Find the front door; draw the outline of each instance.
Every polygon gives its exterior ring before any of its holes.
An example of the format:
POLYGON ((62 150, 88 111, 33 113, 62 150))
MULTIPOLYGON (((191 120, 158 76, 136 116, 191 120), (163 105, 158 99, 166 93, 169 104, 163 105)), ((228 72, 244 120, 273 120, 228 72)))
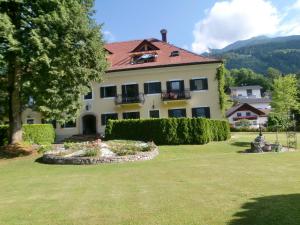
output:
POLYGON ((82 118, 83 126, 83 134, 86 135, 91 135, 96 134, 97 130, 96 129, 96 117, 93 115, 87 115, 82 118))

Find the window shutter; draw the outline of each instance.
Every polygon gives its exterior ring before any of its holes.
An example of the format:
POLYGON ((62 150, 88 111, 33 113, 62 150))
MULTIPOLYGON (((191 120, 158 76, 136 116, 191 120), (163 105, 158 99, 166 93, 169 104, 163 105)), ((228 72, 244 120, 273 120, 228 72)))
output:
POLYGON ((105 125, 105 115, 103 113, 101 116, 101 124, 104 125, 105 125))
POLYGON ((169 81, 167 81, 166 85, 167 83, 167 91, 170 92, 171 90, 171 82, 169 81))
POLYGON ((112 97, 116 97, 117 95, 117 87, 115 85, 113 88, 113 94, 114 96, 112 97))
POLYGON ((185 90, 184 83, 183 79, 181 82, 180 80, 180 90, 183 91, 185 90))
POLYGON ((210 118, 210 107, 205 107, 205 116, 206 118, 210 118))
POLYGON ((208 79, 206 78, 207 79, 203 79, 203 90, 208 90, 208 79))
POLYGON ((100 97, 103 98, 104 98, 104 87, 101 87, 100 90, 100 97))
POLYGON ((158 88, 160 94, 162 92, 161 83, 161 82, 158 83, 158 88))
POLYGON ((149 93, 149 88, 147 87, 149 87, 148 84, 149 83, 144 83, 144 93, 147 94, 149 93))
POLYGON ((195 90, 195 84, 194 86, 195 82, 194 84, 195 81, 194 80, 190 80, 190 89, 191 91, 195 90))
MULTIPOLYGON (((192 108, 192 117, 194 117, 192 118, 197 117, 196 112, 196 108, 192 108)), ((192 81, 192 80, 191 79, 191 81, 192 81)))
POLYGON ((125 97, 127 93, 126 92, 126 86, 124 85, 122 85, 122 96, 125 97))

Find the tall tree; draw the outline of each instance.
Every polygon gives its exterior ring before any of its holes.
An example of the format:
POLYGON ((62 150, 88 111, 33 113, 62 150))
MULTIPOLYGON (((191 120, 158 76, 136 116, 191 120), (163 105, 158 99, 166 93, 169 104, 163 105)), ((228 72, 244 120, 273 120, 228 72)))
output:
POLYGON ((280 77, 274 80, 272 96, 272 103, 271 101, 272 112, 279 120, 286 121, 287 126, 289 121, 289 116, 292 111, 297 112, 299 111, 300 107, 299 100, 298 96, 297 81, 296 75, 294 75, 290 74, 283 77, 280 77))
POLYGON ((28 99, 33 98, 37 110, 41 112, 45 118, 57 120, 61 122, 75 118, 81 105, 80 98, 86 92, 93 81, 99 82, 106 69, 106 54, 104 50, 101 32, 101 27, 97 25, 93 19, 93 0, 41 0, 37 1, 25 0, 2 0, 0 4, 0 59, 6 65, 5 72, 1 77, 7 84, 7 89, 10 132, 10 142, 15 143, 22 140, 21 121, 21 113, 23 108, 27 106, 28 99))

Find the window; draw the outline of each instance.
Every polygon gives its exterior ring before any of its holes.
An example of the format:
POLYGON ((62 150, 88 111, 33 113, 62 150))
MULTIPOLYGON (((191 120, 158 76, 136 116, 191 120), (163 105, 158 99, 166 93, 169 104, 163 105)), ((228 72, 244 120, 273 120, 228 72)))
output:
POLYGON ((242 113, 238 112, 237 115, 239 117, 243 116, 242 115, 242 113))
POLYGON ((170 57, 174 57, 179 56, 180 52, 179 54, 179 51, 172 51, 170 57))
POLYGON ((186 117, 186 109, 170 109, 169 111, 168 109, 168 114, 170 118, 175 118, 186 117))
POLYGON ((84 100, 88 100, 92 99, 93 95, 92 96, 92 91, 88 92, 85 96, 84 94, 84 100))
POLYGON ((107 98, 116 97, 117 91, 117 90, 116 86, 108 86, 104 87, 101 87, 100 90, 100 97, 103 98, 107 98))
POLYGON ((254 120, 253 123, 253 125, 257 125, 257 121, 254 120))
POLYGON ((53 128, 57 129, 56 128, 56 120, 48 120, 42 119, 41 123, 42 121, 42 124, 52 124, 53 128))
POLYGON ((251 112, 246 112, 246 116, 251 116, 251 112))
POLYGON ((199 107, 197 108, 192 108, 192 117, 196 117, 197 118, 199 117, 210 118, 210 108, 208 107, 199 107))
POLYGON ((247 96, 252 96, 252 89, 247 89, 247 96))
POLYGON ((159 110, 151 110, 149 111, 150 117, 151 118, 159 118, 160 117, 159 114, 159 110))
POLYGON ((177 81, 167 81, 167 92, 179 92, 184 91, 184 82, 183 80, 179 80, 177 81))
POLYGON ((123 113, 123 119, 139 119, 140 117, 140 112, 125 112, 127 113, 123 113))
POLYGON ((76 121, 70 121, 66 122, 66 123, 61 125, 61 128, 75 128, 76 126, 76 121))
POLYGON ((106 114, 102 114, 101 117, 101 122, 102 126, 105 126, 110 118, 112 120, 117 120, 118 118, 118 114, 116 113, 108 113, 106 114))
POLYGON ((191 91, 200 90, 208 90, 208 82, 207 78, 200 78, 198 79, 194 79, 190 80, 190 87, 191 91))
POLYGON ((144 83, 144 93, 146 94, 150 94, 161 93, 161 82, 150 82, 148 83, 144 83))
POLYGON ((27 119, 26 123, 27 121, 27 124, 34 124, 34 119, 27 119))
POLYGON ((134 55, 131 60, 131 64, 140 64, 145 63, 154 62, 157 56, 158 55, 150 53, 148 54, 134 55))

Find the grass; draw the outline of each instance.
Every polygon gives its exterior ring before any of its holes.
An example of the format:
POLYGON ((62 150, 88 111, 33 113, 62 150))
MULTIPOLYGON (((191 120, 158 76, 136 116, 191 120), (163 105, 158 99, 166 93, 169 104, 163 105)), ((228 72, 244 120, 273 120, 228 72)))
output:
MULTIPOLYGON (((0 160, 0 224, 7 225, 15 224, 19 225, 38 224, 87 225, 91 224, 112 225, 120 224, 129 225, 226 225, 300 225, 300 151, 285 153, 247 154, 237 153, 249 147, 248 142, 254 138, 256 134, 234 133, 231 141, 210 144, 202 146, 161 146, 159 156, 153 160, 144 162, 87 166, 70 166, 46 165, 35 162, 36 157, 30 157, 0 160)), ((276 135, 266 134, 268 140, 274 139, 276 135)), ((280 135, 281 141, 285 136, 280 135)))

